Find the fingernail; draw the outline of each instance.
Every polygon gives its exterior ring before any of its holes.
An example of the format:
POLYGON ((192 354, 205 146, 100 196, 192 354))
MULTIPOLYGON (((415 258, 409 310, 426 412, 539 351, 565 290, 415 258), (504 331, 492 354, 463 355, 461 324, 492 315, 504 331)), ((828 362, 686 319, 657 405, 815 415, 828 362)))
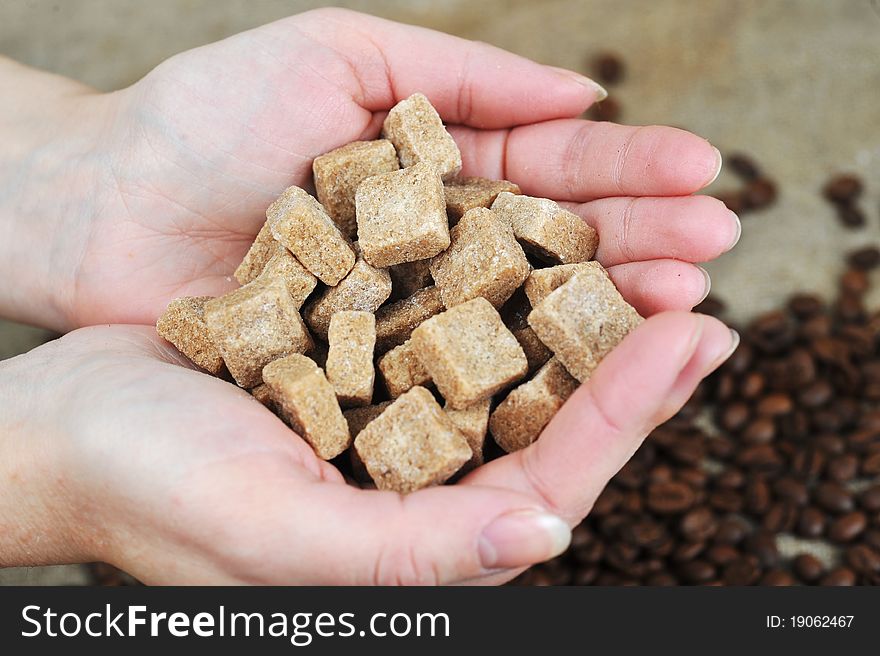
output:
POLYGON ((735 235, 727 250, 728 251, 732 250, 736 246, 740 239, 742 234, 742 226, 741 221, 737 214, 732 211, 730 211, 735 223, 736 229, 735 235))
POLYGON ((539 511, 516 511, 498 517, 483 530, 479 542, 479 555, 483 569, 495 569, 521 567, 545 561, 562 553, 570 544, 571 534, 569 526, 557 516, 539 511))
POLYGON ((713 176, 705 186, 709 186, 716 180, 720 173, 723 165, 723 160, 722 156, 720 152, 717 148, 713 146, 716 156, 716 163, 717 161, 715 172, 713 176))
POLYGON ((712 284, 710 275, 705 269, 699 266, 695 265, 700 271, 704 277, 704 291, 702 296, 699 300, 697 304, 702 303, 702 301, 706 299, 710 292, 712 284))
POLYGON ((598 102, 603 100, 608 97, 608 93, 606 89, 591 79, 570 70, 558 67, 551 66, 549 67, 561 76, 573 81, 591 90, 595 93, 595 101, 598 102))
POLYGON ((732 328, 730 329, 731 338, 731 342, 727 349, 720 353, 719 356, 714 359, 706 371, 706 376, 713 371, 729 358, 735 351, 739 345, 740 341, 740 336, 738 332, 732 328))

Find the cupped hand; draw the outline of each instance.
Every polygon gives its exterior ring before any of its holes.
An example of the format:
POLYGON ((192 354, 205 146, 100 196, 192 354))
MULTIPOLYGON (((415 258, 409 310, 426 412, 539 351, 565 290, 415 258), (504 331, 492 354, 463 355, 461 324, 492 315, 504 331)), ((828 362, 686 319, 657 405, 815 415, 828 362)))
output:
POLYGON ((564 201, 600 231, 599 259, 641 310, 689 309, 707 292, 706 274, 689 263, 714 259, 737 240, 739 221, 718 201, 705 197, 684 198, 715 179, 721 158, 705 140, 680 130, 662 127, 629 127, 573 119, 604 94, 594 83, 574 73, 542 65, 480 43, 343 10, 324 9, 288 18, 169 59, 132 87, 113 94, 85 97, 101 126, 95 177, 95 210, 86 225, 68 221, 60 230, 55 267, 66 284, 59 285, 69 327, 102 323, 153 323, 171 299, 182 295, 218 295, 236 286, 230 277, 264 219, 265 209, 288 184, 309 186, 312 158, 353 140, 377 138, 387 109, 416 91, 424 92, 438 109, 462 149, 465 174, 513 180, 525 193, 564 201))
MULTIPOLYGON (((568 546, 569 529, 587 513, 601 490, 634 451, 651 428, 677 410, 703 376, 719 365, 735 345, 727 328, 711 317, 670 311, 649 319, 604 360, 590 381, 579 388, 534 445, 479 468, 454 485, 421 490, 407 496, 349 486, 331 464, 318 460, 306 443, 242 389, 194 370, 148 327, 119 326, 84 328, 1 365, 6 434, 31 436, 19 446, 28 456, 7 448, 7 462, 39 461, 34 487, 20 481, 29 524, 38 527, 43 537, 26 545, 35 562, 100 559, 115 564, 147 583, 398 584, 503 583, 525 567, 552 557, 568 546), (51 555, 37 553, 43 545, 55 545, 51 555)), ((8 509, 0 502, 0 523, 8 509)))

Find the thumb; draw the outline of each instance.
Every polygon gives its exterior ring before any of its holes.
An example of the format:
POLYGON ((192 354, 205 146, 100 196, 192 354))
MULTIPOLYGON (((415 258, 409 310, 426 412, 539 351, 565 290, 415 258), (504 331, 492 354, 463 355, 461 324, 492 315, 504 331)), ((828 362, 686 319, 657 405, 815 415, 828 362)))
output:
POLYGON ((426 489, 404 496, 398 494, 325 483, 314 483, 310 490, 298 495, 291 509, 296 534, 289 543, 296 545, 290 559, 292 574, 298 583, 316 583, 346 585, 430 585, 455 583, 511 568, 524 567, 552 558, 565 550, 570 542, 570 529, 563 520, 549 513, 527 495, 511 491, 473 486, 451 486, 426 489))
POLYGON ((550 511, 576 523, 585 516, 600 492, 637 449, 650 431, 677 411, 691 395, 699 382, 731 354, 738 340, 724 324, 708 316, 679 312, 668 312, 653 316, 624 339, 618 347, 604 359, 591 378, 576 391, 548 425, 538 441, 526 448, 495 461, 477 470, 465 479, 465 483, 505 486, 529 494, 542 501, 550 511))

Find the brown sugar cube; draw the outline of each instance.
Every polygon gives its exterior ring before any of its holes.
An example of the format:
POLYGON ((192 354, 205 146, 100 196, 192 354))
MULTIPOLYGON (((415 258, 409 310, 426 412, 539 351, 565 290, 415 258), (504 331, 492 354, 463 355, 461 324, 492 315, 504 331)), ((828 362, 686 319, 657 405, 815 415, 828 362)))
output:
POLYGON ((343 452, 351 443, 348 426, 340 408, 333 388, 320 368, 306 356, 295 354, 270 363, 263 369, 263 378, 285 417, 297 433, 310 444, 319 458, 329 460, 343 452))
POLYGON ((568 280, 579 271, 592 268, 600 270, 607 276, 605 269, 597 262, 586 262, 573 264, 559 265, 542 269, 533 270, 523 285, 523 289, 532 307, 536 306, 553 291, 568 280))
POLYGON ((472 451, 472 457, 462 468, 462 470, 470 470, 482 465, 484 461, 483 452, 490 411, 491 399, 485 400, 463 409, 456 410, 448 407, 444 407, 445 412, 464 436, 472 451))
POLYGON ((517 238, 527 250, 544 260, 566 264, 584 262, 592 258, 598 246, 598 233, 582 219, 576 215, 564 209, 552 200, 512 194, 508 192, 500 192, 491 207, 510 223, 517 238))
POLYGON ((241 263, 233 274, 235 278, 242 286, 256 279, 262 272, 266 264, 273 256, 287 250, 273 236, 267 220, 261 228, 241 263))
POLYGON ((529 275, 530 267, 524 252, 516 240, 509 224, 499 218, 492 210, 477 208, 466 213, 450 233, 451 243, 447 250, 433 258, 430 270, 445 306, 449 308, 477 297, 485 297, 495 308, 500 308, 529 275))
POLYGON ((417 164, 409 168, 368 178, 361 183, 356 192, 356 207, 359 243, 367 262, 377 267, 385 267, 432 257, 449 247, 449 232, 441 179, 428 164, 417 164))
POLYGON ((396 149, 402 166, 408 167, 421 163, 429 164, 445 181, 453 178, 461 171, 462 161, 460 151, 454 140, 446 130, 437 111, 423 94, 417 93, 393 106, 383 124, 382 135, 391 141, 396 149))
POLYGON ((414 387, 397 399, 359 433, 354 443, 358 454, 379 489, 407 493, 432 485, 443 483, 472 457, 471 450, 466 439, 440 407, 429 391, 422 387, 414 387))
POLYGON ((552 418, 576 388, 578 384, 557 359, 553 358, 538 371, 533 378, 514 389, 492 414, 489 420, 490 429, 495 440, 501 448, 507 452, 511 452, 524 448, 534 442, 552 418))
POLYGON ((533 309, 528 318, 529 323, 543 343, 555 354, 571 375, 582 382, 586 381, 599 363, 626 335, 643 321, 634 308, 625 301, 605 272, 597 268, 590 268, 579 272, 551 293, 533 309))
POLYGON ((259 277, 266 278, 277 278, 283 281, 287 288, 296 307, 299 309, 317 285, 317 278, 313 275, 282 245, 279 252, 273 255, 265 265, 259 277))
POLYGON ((373 361, 376 334, 375 327, 375 317, 371 312, 355 311, 343 311, 334 314, 331 318, 328 333, 329 348, 326 364, 326 375, 336 392, 337 398, 343 407, 368 405, 372 399, 375 376, 373 361))
POLYGON ((412 332, 417 326, 427 319, 437 314, 445 309, 439 291, 434 285, 416 292, 410 297, 380 308, 376 313, 377 329, 377 352, 382 353, 409 340, 412 332))
POLYGON ((502 321, 497 311, 486 299, 480 297, 456 306, 425 321, 413 331, 411 340, 418 357, 451 409, 462 409, 487 398, 523 377, 527 370, 527 360, 520 345, 502 321))
POLYGON ((183 297, 171 301, 155 326, 159 335, 174 345, 178 350, 195 364, 213 375, 221 374, 224 364, 220 352, 211 339, 205 319, 205 305, 213 298, 206 296, 201 297, 183 297))
POLYGON ((388 299, 392 290, 391 278, 387 270, 375 268, 366 262, 360 254, 357 260, 349 274, 334 287, 327 288, 313 301, 308 304, 304 311, 304 317, 311 330, 322 339, 326 339, 331 317, 339 311, 355 310, 373 313, 388 299))
MULTIPOLYGON (((348 424, 350 434, 353 439, 374 419, 380 415, 392 402, 386 401, 378 404, 345 410, 343 414, 348 424)), ((348 451, 353 477, 359 484, 372 483, 372 480, 355 448, 351 447, 348 451)))
POLYGON ((291 186, 267 209, 267 219, 273 236, 295 255, 304 267, 324 283, 331 286, 336 285, 351 269, 355 262, 355 254, 348 242, 317 200, 300 188, 291 186))
POLYGON ((232 292, 208 302, 205 306, 205 318, 211 340, 216 344, 232 376, 241 387, 252 388, 262 382, 262 368, 274 360, 296 353, 308 352, 312 347, 313 342, 283 281, 278 278, 260 278, 232 292))
POLYGON ((271 391, 268 386, 262 383, 249 391, 253 398, 274 412, 275 408, 274 402, 271 391))
POLYGON ((500 193, 505 191, 515 194, 521 194, 520 188, 516 184, 503 180, 492 180, 479 177, 464 177, 451 180, 444 185, 447 212, 453 224, 468 211, 475 208, 489 208, 500 193))
POLYGON ((433 282, 430 271, 431 258, 404 263, 390 267, 389 271, 392 281, 392 296, 396 299, 407 298, 421 289, 431 286, 433 282))
POLYGON ((352 142, 318 157, 313 162, 314 180, 318 199, 343 234, 353 239, 357 231, 355 204, 355 193, 358 186, 367 177, 400 169, 399 162, 394 146, 386 140, 352 142))
POLYGON ((390 397, 395 398, 417 385, 425 386, 430 383, 430 377, 414 351, 411 342, 408 341, 401 345, 397 346, 389 351, 379 359, 377 365, 390 397))
POLYGON ((510 327, 511 332, 517 340, 525 353, 528 365, 528 372, 532 373, 549 361, 553 354, 540 340, 532 328, 526 323, 524 324, 510 327))

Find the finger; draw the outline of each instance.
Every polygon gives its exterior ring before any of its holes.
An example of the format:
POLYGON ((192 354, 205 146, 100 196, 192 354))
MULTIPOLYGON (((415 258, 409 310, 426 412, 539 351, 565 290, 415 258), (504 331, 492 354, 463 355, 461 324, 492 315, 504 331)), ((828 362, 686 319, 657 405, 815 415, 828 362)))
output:
POLYGON ((720 153, 704 139, 680 129, 658 126, 623 126, 605 122, 595 122, 573 119, 561 119, 506 130, 480 131, 459 127, 450 129, 462 152, 464 174, 509 180, 518 184, 525 194, 561 200, 581 202, 612 196, 677 196, 690 194, 710 184, 717 176, 721 166, 720 153))
POLYGON ((483 128, 496 128, 557 118, 577 116, 596 100, 604 98, 607 94, 598 84, 574 72, 543 65, 483 43, 471 41, 423 28, 397 23, 343 9, 324 9, 295 17, 297 28, 303 30, 313 39, 332 49, 347 61, 356 78, 353 85, 358 104, 372 111, 386 110, 413 93, 420 92, 427 96, 445 121, 483 128))
POLYGON ((635 262, 615 265, 608 269, 608 273, 624 298, 644 317, 671 310, 690 310, 704 300, 710 291, 711 281, 707 272, 699 266, 677 260, 663 259, 643 262, 635 262))
POLYGON ((608 481, 633 454, 649 431, 676 412, 692 393, 699 381, 725 359, 735 346, 731 331, 719 321, 707 316, 684 313, 665 313, 648 320, 631 334, 603 360, 590 379, 577 390, 550 423, 538 441, 527 448, 504 457, 475 471, 462 482, 483 486, 502 485, 543 499, 547 508, 575 523, 584 516, 608 481))
POLYGON ((737 216, 720 201, 709 196, 695 196, 668 198, 646 197, 608 198, 577 205, 569 204, 569 209, 583 218, 599 232, 600 240, 595 258, 606 267, 623 263, 668 258, 691 262, 705 262, 716 258, 733 247, 739 239, 742 227, 737 216))
POLYGON ((292 576, 300 583, 317 583, 386 585, 409 584, 431 585, 470 580, 510 568, 523 567, 554 557, 566 549, 571 535, 564 521, 547 513, 538 500, 514 491, 473 486, 451 486, 425 489, 406 496, 324 483, 314 483, 288 499, 278 508, 276 530, 286 544, 278 544, 290 555, 292 576))

